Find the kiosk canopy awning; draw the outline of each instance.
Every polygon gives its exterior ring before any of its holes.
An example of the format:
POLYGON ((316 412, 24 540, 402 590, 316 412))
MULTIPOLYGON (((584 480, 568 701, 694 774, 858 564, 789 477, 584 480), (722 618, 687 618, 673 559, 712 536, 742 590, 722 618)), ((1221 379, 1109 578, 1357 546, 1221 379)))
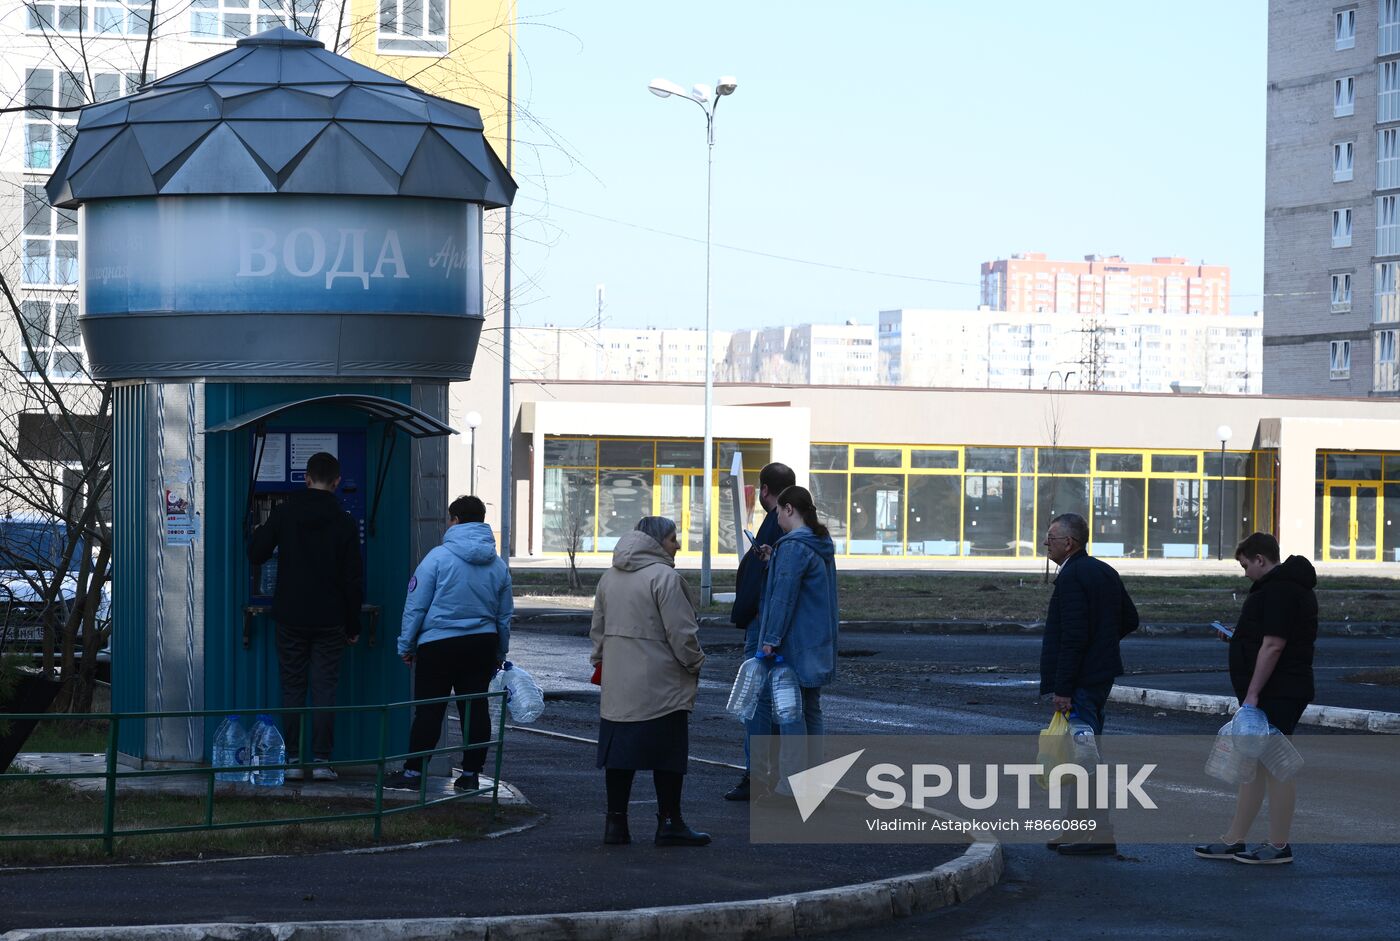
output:
POLYGON ((249 426, 255 426, 292 409, 304 406, 339 406, 363 412, 375 420, 384 421, 416 438, 450 435, 459 433, 438 419, 411 406, 384 397, 356 394, 331 394, 290 401, 268 406, 238 415, 206 429, 206 433, 213 433, 233 431, 249 426))

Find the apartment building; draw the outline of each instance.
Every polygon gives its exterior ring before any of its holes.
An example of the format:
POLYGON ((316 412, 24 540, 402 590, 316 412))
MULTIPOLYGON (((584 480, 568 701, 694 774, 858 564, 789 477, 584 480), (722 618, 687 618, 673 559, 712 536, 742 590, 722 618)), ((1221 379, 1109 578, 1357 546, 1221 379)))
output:
POLYGON ((843 324, 802 324, 792 327, 772 327, 734 332, 725 359, 719 365, 718 378, 728 382, 763 382, 820 385, 870 385, 878 382, 878 360, 875 326, 848 321, 843 324))
POLYGON ((1019 313, 1055 313, 1062 314, 1131 313, 1226 315, 1230 313, 1230 272, 1228 267, 1191 263, 1180 257, 1153 257, 1149 263, 1127 262, 1120 255, 1085 255, 1083 261, 1051 260, 1043 253, 1022 253, 981 265, 981 304, 992 310, 1019 313))
POLYGON ((1339 4, 1289 0, 1272 0, 1269 5, 1264 306, 1267 326, 1264 345, 1267 393, 1345 396, 1400 395, 1400 377, 1396 368, 1396 336, 1400 323, 1397 271, 1400 267, 1400 0, 1368 0, 1339 4))
POLYGON ((997 389, 1090 388, 1090 375, 1096 372, 1100 391, 1148 392, 1200 391, 1223 394, 1256 394, 1261 393, 1263 314, 1212 317, 1180 314, 1115 313, 1094 315, 952 310, 903 309, 879 312, 879 384, 941 388, 990 388, 997 389))
MULTIPOLYGON (((545 325, 513 327, 511 348, 512 376, 520 380, 553 381, 646 381, 703 382, 705 374, 705 335, 703 330, 680 328, 631 328, 563 327, 545 325)), ((722 360, 731 341, 728 331, 714 331, 712 341, 713 360, 717 364, 722 360)))

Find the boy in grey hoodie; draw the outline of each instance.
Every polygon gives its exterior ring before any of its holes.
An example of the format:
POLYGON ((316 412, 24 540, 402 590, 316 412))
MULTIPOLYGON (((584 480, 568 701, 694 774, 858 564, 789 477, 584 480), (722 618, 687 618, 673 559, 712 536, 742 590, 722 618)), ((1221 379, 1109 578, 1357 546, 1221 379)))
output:
MULTIPOLYGON (((485 692, 493 675, 507 655, 513 606, 511 579, 508 567, 497 554, 493 532, 485 525, 485 504, 474 495, 456 499, 449 508, 451 519, 442 544, 429 552, 410 579, 397 650, 406 665, 415 666, 414 698, 418 700, 485 692)), ((410 731, 409 752, 422 751, 436 747, 446 703, 417 706, 410 731)), ((467 745, 491 740, 489 709, 485 699, 456 703, 467 745)), ((453 783, 458 790, 476 790, 486 757, 486 747, 468 748, 463 753, 463 774, 453 783)), ((403 771, 385 777, 385 787, 420 789, 423 757, 406 759, 403 771)))

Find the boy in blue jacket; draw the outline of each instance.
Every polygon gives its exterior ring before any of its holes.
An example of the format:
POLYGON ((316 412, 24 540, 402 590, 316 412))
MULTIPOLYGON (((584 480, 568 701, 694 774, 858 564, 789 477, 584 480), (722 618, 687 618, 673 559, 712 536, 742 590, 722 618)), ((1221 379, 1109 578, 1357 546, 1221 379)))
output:
MULTIPOLYGON (((485 522, 485 504, 476 496, 457 498, 449 508, 451 520, 441 545, 428 552, 410 580, 397 649, 406 666, 415 666, 414 699, 483 693, 507 653, 513 608, 511 577, 506 563, 497 555, 493 532, 485 522)), ((409 752, 430 750, 437 745, 446 703, 417 706, 410 731, 409 752)), ((485 699, 457 703, 466 745, 491 741, 490 712, 485 699)), ((486 747, 466 748, 463 754, 463 772, 454 783, 455 789, 477 791, 486 756, 486 747)), ((385 787, 419 790, 423 757, 406 759, 402 772, 386 776, 385 787)))

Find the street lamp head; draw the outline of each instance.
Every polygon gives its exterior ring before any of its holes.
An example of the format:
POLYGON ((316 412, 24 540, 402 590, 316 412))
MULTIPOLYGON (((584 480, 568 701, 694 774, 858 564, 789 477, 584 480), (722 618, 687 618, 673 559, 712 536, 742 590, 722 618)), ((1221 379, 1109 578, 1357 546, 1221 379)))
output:
POLYGON ((676 83, 666 79, 657 77, 649 83, 648 88, 654 95, 663 98, 669 97, 672 95, 681 95, 685 96, 687 94, 683 88, 676 83))
POLYGON ((475 411, 470 411, 465 417, 466 424, 471 429, 478 428, 482 421, 482 417, 480 413, 475 411))
POLYGON ((1223 443, 1228 441, 1232 436, 1232 429, 1227 425, 1222 425, 1217 428, 1217 439, 1223 443))
POLYGON ((722 76, 715 82, 715 94, 718 96, 725 96, 733 94, 737 87, 737 79, 733 76, 722 76))

